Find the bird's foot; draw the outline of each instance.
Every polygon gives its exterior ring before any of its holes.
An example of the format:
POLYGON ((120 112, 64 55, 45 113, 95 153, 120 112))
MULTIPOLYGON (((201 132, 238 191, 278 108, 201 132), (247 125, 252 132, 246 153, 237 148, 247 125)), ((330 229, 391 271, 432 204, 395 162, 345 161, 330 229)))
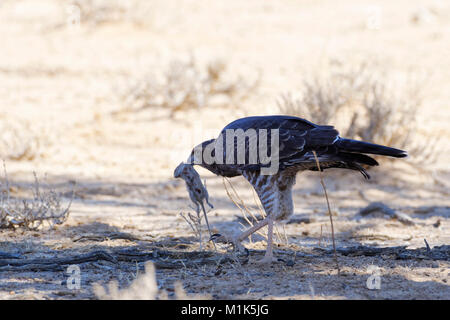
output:
POLYGON ((272 264, 272 263, 277 261, 277 259, 276 259, 272 256, 265 256, 261 259, 256 261, 257 264, 268 265, 272 264))
POLYGON ((233 244, 233 245, 237 242, 235 238, 231 236, 224 235, 216 233, 216 234, 211 235, 210 239, 208 240, 216 243, 233 244))
POLYGON ((248 257, 248 251, 241 243, 238 238, 231 236, 224 235, 220 234, 213 234, 210 238, 209 240, 215 243, 231 244, 233 247, 233 251, 244 252, 245 252, 248 257))

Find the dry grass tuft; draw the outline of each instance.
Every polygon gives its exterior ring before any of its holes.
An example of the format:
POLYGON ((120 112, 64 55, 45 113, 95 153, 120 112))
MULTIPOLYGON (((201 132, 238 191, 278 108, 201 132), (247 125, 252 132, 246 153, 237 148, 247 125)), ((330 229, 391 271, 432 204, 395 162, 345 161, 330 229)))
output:
POLYGON ((192 230, 199 243, 199 250, 203 249, 202 231, 201 224, 202 216, 200 211, 197 211, 197 213, 195 216, 189 212, 186 214, 182 212, 180 214, 181 217, 185 220, 192 230))
MULTIPOLYGON (((259 218, 249 208, 242 199, 237 191, 229 179, 223 176, 223 183, 226 193, 228 197, 235 205, 241 212, 245 221, 252 227, 258 222, 266 218, 266 214, 261 204, 257 199, 256 193, 252 186, 251 188, 253 192, 253 197, 255 204, 258 209, 259 213, 259 218), (233 196, 230 192, 225 181, 226 181, 233 191, 233 196)), ((274 228, 276 238, 279 244, 283 243, 287 245, 288 240, 286 235, 284 231, 283 238, 276 224, 274 228)), ((261 236, 267 241, 267 236, 260 230, 254 232, 261 236)), ((251 235, 249 239, 251 243, 251 235)))
MULTIPOLYGON (((241 212, 246 222, 251 226, 253 226, 259 220, 253 212, 249 209, 245 203, 241 198, 229 179, 223 176, 223 183, 226 193, 228 197, 235 205, 241 212), (226 181, 233 191, 233 196, 230 192, 227 186, 226 181), (250 216, 253 219, 249 219, 250 216)), ((260 216, 263 220, 266 216, 264 211, 259 205, 260 212, 260 216)), ((267 240, 267 236, 259 230, 254 232, 267 240)), ((255 196, 254 197, 254 202, 258 203, 255 196)), ((251 235, 249 238, 251 242, 251 235)))
MULTIPOLYGON (((112 281, 108 284, 106 289, 101 285, 97 283, 93 285, 94 292, 98 299, 105 300, 166 300, 169 298, 167 292, 164 290, 159 290, 157 285, 155 268, 152 262, 147 262, 145 265, 145 272, 142 274, 137 274, 135 279, 128 288, 119 289, 117 281, 112 281)), ((174 285, 175 299, 179 300, 194 299, 208 299, 208 296, 187 295, 181 283, 177 281, 174 285)))
POLYGON ((4 175, 5 183, 1 184, 0 197, 0 228, 14 228, 21 227, 30 230, 37 230, 45 222, 51 227, 62 224, 67 220, 74 193, 73 192, 69 203, 64 209, 61 202, 63 196, 53 190, 46 192, 41 192, 40 184, 36 174, 34 173, 35 180, 32 199, 20 199, 12 198, 10 194, 10 187, 5 165, 4 166, 4 175))
POLYGON ((36 135, 34 135, 30 129, 32 127, 27 123, 21 120, 20 122, 5 118, 0 121, 0 155, 3 159, 10 160, 31 160, 37 157, 39 152, 39 140, 36 135))
POLYGON ((79 23, 84 25, 95 26, 107 23, 128 22, 142 27, 152 21, 152 5, 150 1, 129 0, 125 1, 113 0, 66 0, 65 2, 68 19, 72 18, 79 21, 74 21, 71 23, 79 23))
POLYGON ((329 63, 324 76, 318 75, 305 80, 299 97, 293 98, 291 94, 282 95, 278 102, 279 109, 284 114, 289 114, 308 119, 319 124, 331 124, 339 128, 341 136, 385 145, 407 150, 414 160, 419 162, 425 159, 429 162, 436 161, 439 138, 425 139, 419 136, 420 129, 417 117, 418 111, 423 105, 423 98, 420 85, 412 85, 410 78, 403 82, 396 81, 391 76, 376 64, 363 63, 355 68, 349 68, 338 62, 334 61, 329 63))
POLYGON ((227 67, 223 61, 214 61, 207 64, 205 66, 201 65, 191 56, 188 61, 176 60, 172 61, 166 69, 160 74, 152 72, 139 79, 135 80, 125 91, 120 98, 123 108, 118 112, 131 111, 138 111, 149 108, 158 107, 164 108, 170 111, 171 116, 180 111, 207 106, 227 107, 243 101, 258 85, 259 78, 250 84, 244 81, 240 78, 230 78, 226 71, 227 67))

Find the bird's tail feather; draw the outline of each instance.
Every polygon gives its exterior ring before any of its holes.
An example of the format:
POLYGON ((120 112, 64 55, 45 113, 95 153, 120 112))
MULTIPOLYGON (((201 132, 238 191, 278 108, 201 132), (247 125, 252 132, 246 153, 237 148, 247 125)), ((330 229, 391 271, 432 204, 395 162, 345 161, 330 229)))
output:
POLYGON ((360 153, 364 153, 382 155, 400 158, 407 156, 407 152, 402 150, 380 145, 375 144, 351 139, 340 138, 335 144, 338 148, 345 152, 360 153))

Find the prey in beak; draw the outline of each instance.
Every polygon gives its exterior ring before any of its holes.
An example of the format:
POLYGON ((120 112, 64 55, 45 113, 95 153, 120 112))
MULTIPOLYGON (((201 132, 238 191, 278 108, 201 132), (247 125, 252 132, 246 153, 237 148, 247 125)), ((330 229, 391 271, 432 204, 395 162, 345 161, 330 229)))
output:
POLYGON ((191 200, 196 206, 196 211, 197 215, 200 215, 200 210, 203 211, 210 237, 212 236, 212 234, 208 220, 207 215, 204 203, 206 202, 213 209, 213 205, 209 202, 209 196, 206 188, 203 184, 198 173, 194 168, 192 164, 188 164, 181 162, 174 171, 174 177, 183 179, 185 181, 188 192, 191 200))

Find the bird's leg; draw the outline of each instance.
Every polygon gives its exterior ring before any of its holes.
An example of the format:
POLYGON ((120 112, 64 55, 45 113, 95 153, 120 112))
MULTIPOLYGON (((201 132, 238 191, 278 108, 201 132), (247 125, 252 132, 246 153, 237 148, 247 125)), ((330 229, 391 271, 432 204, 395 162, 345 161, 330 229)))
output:
POLYGON ((267 222, 268 226, 267 245, 266 253, 262 259, 258 261, 258 263, 267 264, 267 263, 271 263, 274 261, 273 252, 273 228, 274 220, 270 217, 269 217, 264 220, 268 220, 267 222))
MULTIPOLYGON (((208 220, 206 211, 204 206, 203 201, 200 203, 204 214, 206 225, 207 223, 208 232, 209 230, 210 240, 212 236, 212 235, 210 227, 208 220)), ((213 245, 215 250, 217 251, 217 249, 214 241, 213 240, 213 245)))
POLYGON ((240 242, 242 241, 260 229, 268 224, 268 218, 265 218, 265 219, 253 225, 253 226, 242 233, 237 237, 236 241, 240 242))
POLYGON ((207 215, 203 202, 200 203, 204 214, 205 220, 205 221, 209 232, 210 238, 212 235, 210 227, 208 220, 207 215))

